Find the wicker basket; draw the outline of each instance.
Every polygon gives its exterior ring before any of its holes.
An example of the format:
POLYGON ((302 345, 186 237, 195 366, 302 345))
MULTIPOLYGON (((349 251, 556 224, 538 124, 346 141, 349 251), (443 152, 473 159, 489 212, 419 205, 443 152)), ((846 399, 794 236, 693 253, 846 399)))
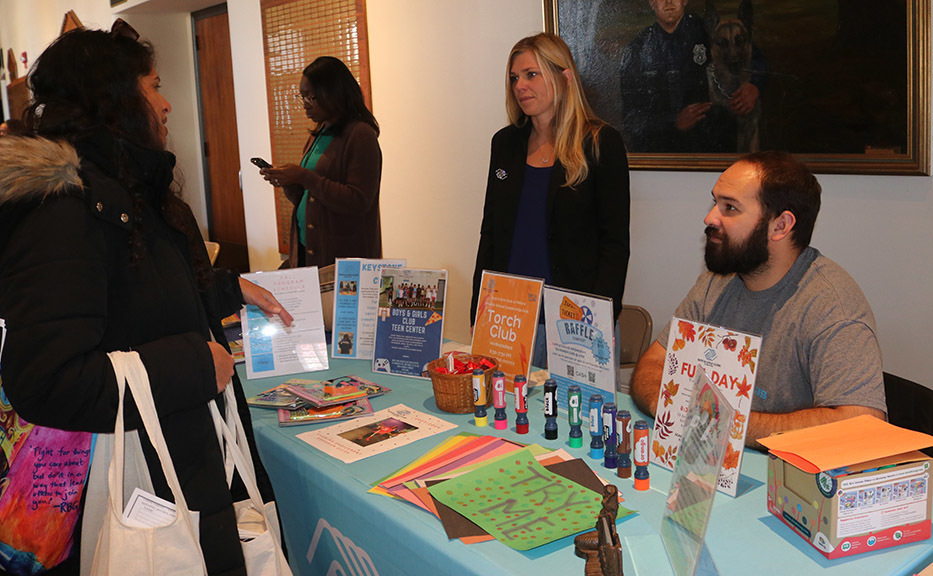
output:
MULTIPOLYGON (((447 374, 437 372, 437 368, 446 365, 446 358, 442 357, 432 361, 427 366, 427 370, 432 382, 435 400, 439 409, 446 412, 462 414, 473 412, 474 408, 472 384, 472 374, 447 374)), ((472 361, 477 362, 483 358, 487 359, 492 362, 493 366, 485 371, 485 377, 487 384, 487 407, 492 403, 491 385, 491 375, 498 367, 498 362, 492 357, 464 354, 457 354, 455 358, 464 362, 472 361)))

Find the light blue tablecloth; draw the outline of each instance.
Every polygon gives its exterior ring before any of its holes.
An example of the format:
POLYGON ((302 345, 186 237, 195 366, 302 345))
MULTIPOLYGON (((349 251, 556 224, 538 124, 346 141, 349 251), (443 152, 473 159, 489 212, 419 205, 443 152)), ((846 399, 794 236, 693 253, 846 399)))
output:
MULTIPOLYGON (((495 541, 471 545, 448 540, 440 521, 413 505, 367 492, 372 484, 423 454, 444 439, 461 431, 501 436, 521 442, 565 449, 621 488, 626 507, 639 511, 617 524, 624 551, 625 576, 666 576, 672 573, 659 533, 661 516, 672 474, 651 464, 651 491, 635 492, 631 479, 621 479, 588 456, 588 449, 571 449, 567 444, 568 424, 561 419, 559 441, 544 440, 541 391, 533 388, 529 398, 531 433, 522 436, 514 432, 514 412, 511 397, 508 404, 509 431, 474 427, 472 415, 454 415, 437 410, 430 381, 372 373, 369 361, 331 359, 331 370, 292 376, 321 380, 353 373, 391 387, 393 393, 371 400, 375 411, 400 403, 458 424, 457 429, 348 465, 326 455, 295 437, 314 426, 278 427, 275 410, 253 408, 251 413, 260 453, 273 482, 292 567, 296 574, 366 576, 420 575, 491 576, 503 574, 546 576, 583 574, 584 561, 574 555, 571 537, 523 553, 495 541)), ((710 554, 722 575, 817 574, 854 576, 911 575, 933 561, 933 540, 829 561, 766 510, 766 455, 745 451, 739 497, 716 494, 706 540, 710 554)), ((283 383, 288 377, 247 380, 242 365, 237 367, 248 396, 283 383)), ((639 418, 628 397, 620 394, 616 401, 639 418)))

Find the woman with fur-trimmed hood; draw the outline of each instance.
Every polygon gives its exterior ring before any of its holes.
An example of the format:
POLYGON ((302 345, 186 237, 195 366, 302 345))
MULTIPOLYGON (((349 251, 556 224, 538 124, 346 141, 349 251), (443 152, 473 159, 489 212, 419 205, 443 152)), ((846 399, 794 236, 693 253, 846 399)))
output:
MULTIPOLYGON (((146 366, 164 434, 189 507, 200 512, 200 538, 206 564, 210 574, 246 574, 221 452, 207 405, 233 380, 250 438, 252 434, 245 400, 220 328, 220 319, 239 309, 243 302, 254 304, 290 323, 290 317, 269 293, 227 271, 212 270, 192 212, 173 189, 174 155, 165 150, 167 117, 172 107, 160 93, 152 48, 137 41, 135 32, 119 20, 112 33, 80 29, 64 34, 39 57, 27 79, 34 98, 26 119, 30 135, 0 138, 0 314, 8 329, 3 358, 3 390, 20 417, 36 425, 74 431, 113 432, 117 406, 117 384, 107 352, 134 349, 146 366)), ((153 449, 141 429, 140 435, 156 495, 172 500, 153 449)), ((141 428, 134 402, 130 399, 125 407, 127 428, 141 428)), ((266 498, 271 498, 271 489, 253 448, 258 477, 266 498)), ((58 570, 77 573, 75 555, 58 570)))

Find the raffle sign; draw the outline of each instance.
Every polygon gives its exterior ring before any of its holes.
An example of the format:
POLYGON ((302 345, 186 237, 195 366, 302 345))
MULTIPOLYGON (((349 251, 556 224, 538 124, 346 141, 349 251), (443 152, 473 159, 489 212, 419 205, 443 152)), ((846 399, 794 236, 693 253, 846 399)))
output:
POLYGON ((677 459, 683 433, 683 429, 698 367, 702 368, 735 410, 735 414, 721 472, 718 479, 718 490, 735 497, 739 477, 748 421, 752 402, 761 341, 761 337, 673 317, 671 324, 656 412, 651 455, 651 461, 672 471, 677 459))
POLYGON ((545 286, 544 295, 547 341, 548 365, 551 377, 558 382, 558 409, 567 410, 567 389, 574 384, 580 385, 584 403, 594 394, 602 395, 604 402, 615 402, 615 380, 617 369, 615 360, 614 323, 611 299, 593 295, 545 286))

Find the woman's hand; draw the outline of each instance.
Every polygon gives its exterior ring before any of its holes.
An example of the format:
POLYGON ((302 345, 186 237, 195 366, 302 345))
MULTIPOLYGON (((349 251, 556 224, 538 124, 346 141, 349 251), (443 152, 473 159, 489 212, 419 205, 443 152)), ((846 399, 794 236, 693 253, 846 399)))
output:
POLYGON ((303 188, 307 188, 304 181, 310 171, 295 164, 285 164, 280 166, 261 169, 260 172, 264 179, 275 186, 282 187, 297 185, 301 185, 303 188))
POLYGON ((222 393, 233 377, 235 362, 233 356, 229 354, 223 346, 211 340, 208 344, 213 360, 218 394, 222 393))
POLYGON ((279 317, 286 326, 292 326, 293 318, 277 300, 271 292, 241 277, 239 281, 240 288, 243 296, 244 302, 249 305, 254 305, 260 308, 260 310, 268 316, 278 315, 279 317))

